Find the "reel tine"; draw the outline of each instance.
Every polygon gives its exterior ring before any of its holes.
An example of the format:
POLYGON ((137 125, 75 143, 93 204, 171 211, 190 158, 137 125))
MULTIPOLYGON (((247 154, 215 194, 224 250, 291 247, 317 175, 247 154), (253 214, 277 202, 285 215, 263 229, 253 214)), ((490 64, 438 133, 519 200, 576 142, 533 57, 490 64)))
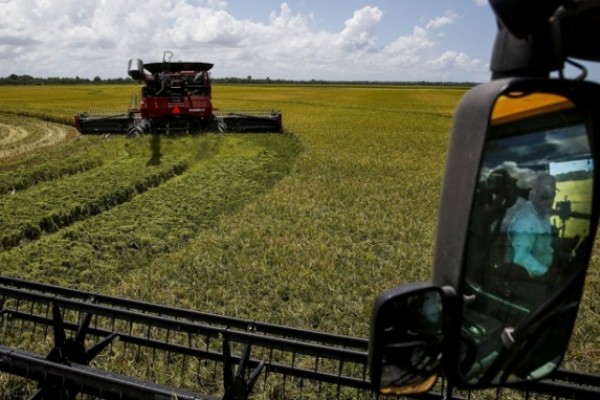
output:
POLYGON ((232 387, 234 382, 233 373, 233 367, 231 357, 231 351, 229 343, 225 335, 223 338, 223 372, 224 386, 226 395, 232 387))
POLYGON ((250 344, 246 344, 244 347, 243 352, 240 359, 237 371, 236 376, 241 377, 243 377, 248 364, 248 363, 250 356, 250 344))
POLYGON ((42 400, 43 398, 44 392, 43 394, 43 389, 39 389, 27 400, 42 400))
POLYGON ((113 332, 102 340, 97 343, 85 352, 85 356, 86 364, 88 364, 104 349, 119 335, 117 333, 113 332))
POLYGON ((75 338, 75 342, 80 343, 78 344, 83 344, 88 329, 93 315, 92 313, 86 313, 82 321, 77 330, 75 338))
POLYGON ((223 341, 224 371, 224 387, 225 393, 222 400, 235 400, 248 399, 251 393, 259 375, 264 366, 264 360, 253 370, 248 379, 244 379, 245 372, 249 364, 251 349, 250 343, 245 344, 238 366, 235 377, 232 368, 232 361, 230 345, 228 340, 225 337, 223 341))
POLYGON ((250 375, 246 382, 247 388, 250 393, 253 389, 255 384, 263 368, 264 368, 265 362, 263 359, 259 364, 253 371, 250 375))
POLYGON ((57 304, 53 302, 52 304, 53 324, 55 346, 59 346, 66 341, 66 336, 64 330, 63 321, 61 313, 59 308, 57 304))

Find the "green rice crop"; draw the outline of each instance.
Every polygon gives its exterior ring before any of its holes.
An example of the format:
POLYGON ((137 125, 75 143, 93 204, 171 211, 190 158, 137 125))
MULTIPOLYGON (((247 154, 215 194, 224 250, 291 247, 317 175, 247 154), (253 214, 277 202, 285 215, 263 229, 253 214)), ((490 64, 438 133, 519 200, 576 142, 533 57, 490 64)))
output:
MULTIPOLYGON (((401 283, 430 280, 436 221, 446 151, 454 110, 465 90, 432 88, 296 86, 216 86, 213 91, 214 106, 223 109, 281 109, 286 134, 210 135, 163 137, 160 150, 165 160, 186 160, 186 171, 99 213, 0 253, 3 274, 44 281, 236 317, 366 337, 373 299, 383 290, 401 283)), ((131 94, 139 90, 137 86, 89 86, 81 87, 32 87, 6 88, 0 94, 0 109, 13 113, 39 116, 51 121, 70 122, 74 112, 106 107, 125 110, 131 94)), ((151 154, 149 138, 128 139, 113 136, 106 140, 90 135, 54 147, 54 152, 77 161, 82 153, 103 161, 89 169, 62 175, 58 172, 42 184, 56 189, 67 182, 76 182, 88 173, 114 171, 115 180, 131 187, 131 168, 143 169, 151 154), (115 156, 97 156, 106 142, 116 155, 135 147, 138 160, 127 167, 109 169, 115 156)), ((597 318, 600 283, 598 253, 593 258, 580 317, 565 366, 598 373, 600 322, 597 318)), ((3 178, 16 171, 26 176, 29 166, 59 168, 56 159, 43 160, 34 148, 17 161, 0 161, 3 178)))
POLYGON ((134 195, 157 185, 162 181, 182 173, 186 168, 185 162, 177 159, 166 160, 158 166, 146 167, 144 160, 127 158, 120 160, 114 160, 105 168, 99 168, 64 178, 59 181, 40 184, 29 190, 17 192, 11 195, 0 198, 0 215, 11 215, 10 219, 4 221, 0 230, 0 249, 16 246, 21 239, 38 239, 43 232, 52 233, 79 220, 105 211, 117 205, 131 200, 134 195), (118 173, 127 170, 128 174, 118 173))

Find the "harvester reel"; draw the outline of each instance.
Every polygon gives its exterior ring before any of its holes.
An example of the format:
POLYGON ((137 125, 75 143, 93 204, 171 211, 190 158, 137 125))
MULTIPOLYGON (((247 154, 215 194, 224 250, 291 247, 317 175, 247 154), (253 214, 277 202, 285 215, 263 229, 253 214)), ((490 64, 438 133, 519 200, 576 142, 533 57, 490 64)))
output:
MULTIPOLYGON (((117 335, 114 333, 110 334, 90 348, 86 350, 85 345, 85 337, 88 331, 92 317, 92 313, 86 313, 77 330, 74 336, 67 338, 65 333, 63 319, 59 308, 54 302, 52 305, 52 311, 54 338, 54 346, 46 358, 49 361, 66 365, 76 364, 87 365, 105 348, 112 342, 117 335)), ((29 398, 32 400, 42 400, 59 399, 74 400, 79 392, 77 388, 77 384, 73 382, 64 382, 63 379, 46 376, 38 384, 39 390, 29 398)))
MULTIPOLYGON (((12 335, 32 323, 36 327, 53 325, 54 347, 46 357, 27 350, 0 345, 0 373, 18 377, 38 383, 39 389, 30 400, 73 400, 77 398, 116 400, 176 399, 185 400, 216 400, 213 396, 201 394, 193 387, 174 386, 160 381, 147 357, 132 357, 132 366, 141 377, 132 377, 110 370, 111 357, 107 357, 108 369, 98 369, 88 365, 110 343, 116 356, 144 352, 159 364, 169 365, 169 375, 178 374, 192 386, 208 384, 215 391, 214 381, 223 366, 224 400, 249 399, 257 391, 269 391, 269 398, 368 399, 379 398, 372 391, 372 385, 368 378, 368 343, 367 339, 253 321, 101 294, 0 276, 0 335, 12 335), (102 339, 87 349, 85 341, 86 333, 102 339), (256 388, 259 374, 262 382, 256 388)), ((533 382, 519 388, 556 398, 573 399, 600 399, 600 375, 560 370, 547 381, 533 382)), ((459 398, 431 392, 423 395, 422 399, 459 398)), ((23 347, 36 344, 24 339, 23 347)))

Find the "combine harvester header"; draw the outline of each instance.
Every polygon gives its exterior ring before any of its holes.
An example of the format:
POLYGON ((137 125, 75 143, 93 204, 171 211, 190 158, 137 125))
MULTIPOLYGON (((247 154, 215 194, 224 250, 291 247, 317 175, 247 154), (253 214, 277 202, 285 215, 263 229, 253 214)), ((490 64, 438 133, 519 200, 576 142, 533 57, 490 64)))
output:
POLYGON ((176 132, 226 131, 245 132, 282 132, 282 113, 276 110, 255 111, 215 110, 212 105, 211 92, 211 83, 209 71, 214 64, 199 62, 171 62, 172 52, 165 52, 162 62, 144 64, 141 59, 130 59, 128 65, 128 74, 131 78, 144 84, 141 90, 141 102, 136 95, 132 97, 127 112, 105 114, 86 112, 75 114, 75 126, 83 134, 101 133, 126 133, 130 136, 136 136, 144 133, 157 132, 171 133, 176 132))

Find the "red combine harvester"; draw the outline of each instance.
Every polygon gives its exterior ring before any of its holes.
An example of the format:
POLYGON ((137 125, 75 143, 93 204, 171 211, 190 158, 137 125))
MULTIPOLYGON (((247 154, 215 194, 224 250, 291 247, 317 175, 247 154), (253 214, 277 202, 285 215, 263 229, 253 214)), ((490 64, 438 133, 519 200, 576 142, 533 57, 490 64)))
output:
POLYGON ((133 95, 126 113, 101 113, 83 112, 75 115, 75 126, 82 133, 126 133, 131 136, 152 132, 170 133, 175 132, 197 132, 210 130, 242 132, 282 132, 282 113, 276 110, 264 111, 249 111, 215 110, 212 105, 211 96, 211 83, 209 71, 214 64, 199 62, 171 62, 172 52, 165 52, 162 62, 144 64, 141 59, 130 59, 128 66, 128 75, 133 79, 144 83, 141 92, 141 101, 133 95))

